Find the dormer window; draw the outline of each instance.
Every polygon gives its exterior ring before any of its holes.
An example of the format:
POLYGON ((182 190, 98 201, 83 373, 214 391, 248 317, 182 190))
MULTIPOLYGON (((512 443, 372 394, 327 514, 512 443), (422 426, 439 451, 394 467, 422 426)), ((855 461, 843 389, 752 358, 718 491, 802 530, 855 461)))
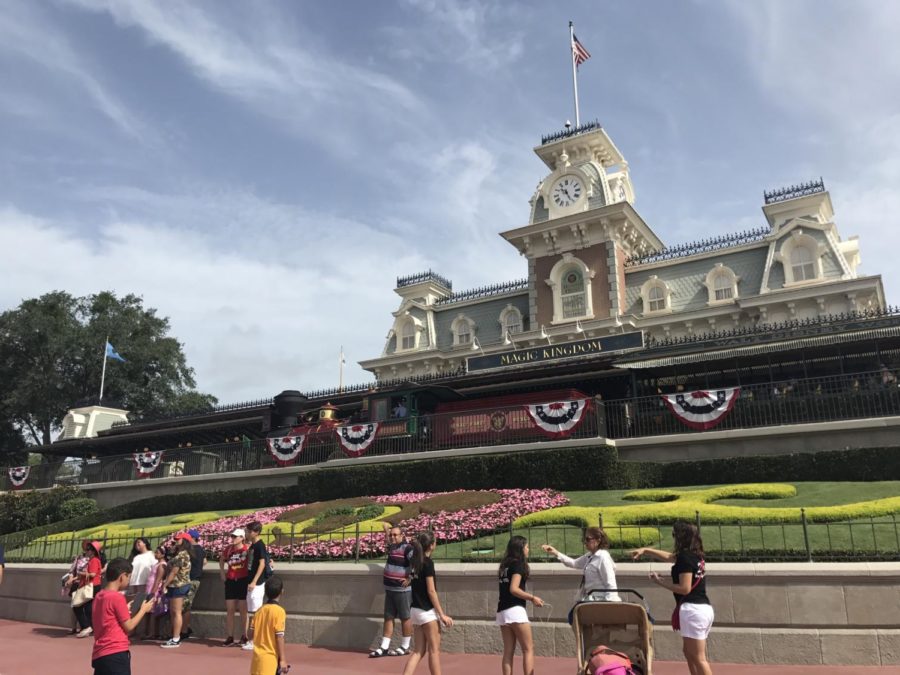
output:
POLYGON ((523 328, 523 322, 521 312, 510 303, 500 314, 500 322, 503 335, 514 335, 522 332, 523 328))
POLYGON ((453 342, 454 346, 467 345, 472 343, 475 326, 475 322, 460 313, 453 321, 451 325, 451 330, 453 334, 453 342))
POLYGON ((794 281, 804 281, 816 278, 815 265, 813 256, 808 247, 803 245, 800 245, 793 248, 790 255, 790 262, 794 281))
POLYGON ((671 311, 671 306, 670 302, 671 292, 667 285, 655 275, 642 285, 641 293, 644 309, 644 314, 657 314, 671 311))
POLYGON ((737 286, 738 278, 731 269, 721 263, 717 263, 707 276, 705 282, 709 295, 709 305, 724 303, 728 303, 738 297, 737 286))
POLYGON ((403 326, 401 330, 401 350, 410 350, 416 348, 416 327, 412 321, 408 321, 403 326))

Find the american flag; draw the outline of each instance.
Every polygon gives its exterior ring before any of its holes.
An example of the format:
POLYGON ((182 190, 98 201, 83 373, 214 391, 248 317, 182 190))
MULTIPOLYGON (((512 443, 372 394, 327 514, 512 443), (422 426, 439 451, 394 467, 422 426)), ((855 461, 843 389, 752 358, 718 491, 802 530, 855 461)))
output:
POLYGON ((573 33, 572 51, 576 67, 589 59, 591 56, 573 33))

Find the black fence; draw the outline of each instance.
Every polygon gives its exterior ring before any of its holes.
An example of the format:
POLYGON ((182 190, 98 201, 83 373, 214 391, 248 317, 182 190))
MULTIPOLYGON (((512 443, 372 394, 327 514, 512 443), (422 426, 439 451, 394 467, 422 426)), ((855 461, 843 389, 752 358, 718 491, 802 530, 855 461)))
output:
MULTIPOLYGON (((743 385, 731 411, 724 415, 714 429, 721 430, 752 428, 900 415, 900 391, 896 377, 886 370, 845 375, 743 385)), ((698 430, 688 426, 669 409, 661 395, 609 401, 605 402, 608 438, 636 437, 686 433, 694 433, 698 430)))

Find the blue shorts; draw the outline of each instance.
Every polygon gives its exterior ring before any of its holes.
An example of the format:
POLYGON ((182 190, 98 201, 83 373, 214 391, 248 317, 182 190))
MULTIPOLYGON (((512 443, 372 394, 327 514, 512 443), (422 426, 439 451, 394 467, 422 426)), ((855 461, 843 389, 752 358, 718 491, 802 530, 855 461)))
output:
POLYGON ((168 598, 183 598, 187 596, 191 590, 191 584, 189 583, 179 587, 169 587, 166 594, 168 598))

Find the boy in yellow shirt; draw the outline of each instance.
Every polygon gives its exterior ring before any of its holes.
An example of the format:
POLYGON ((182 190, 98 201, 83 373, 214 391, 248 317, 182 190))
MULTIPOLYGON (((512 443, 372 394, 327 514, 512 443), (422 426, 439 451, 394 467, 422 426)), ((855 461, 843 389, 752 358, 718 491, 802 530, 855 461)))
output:
POLYGON ((288 673, 290 669, 286 659, 284 635, 286 623, 286 612, 280 605, 278 601, 283 591, 283 582, 276 576, 272 576, 265 583, 266 604, 256 613, 255 622, 253 654, 250 675, 280 675, 288 673))

